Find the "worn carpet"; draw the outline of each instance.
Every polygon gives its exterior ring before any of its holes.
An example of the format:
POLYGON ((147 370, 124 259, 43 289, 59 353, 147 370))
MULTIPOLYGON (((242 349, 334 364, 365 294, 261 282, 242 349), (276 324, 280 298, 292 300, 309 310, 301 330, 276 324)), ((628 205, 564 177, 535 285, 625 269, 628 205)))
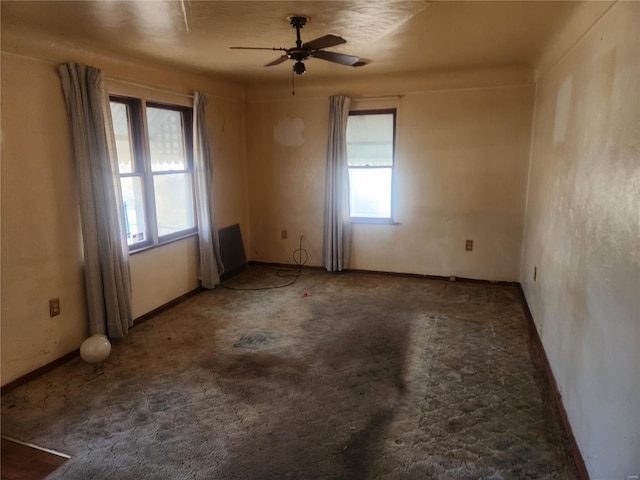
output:
MULTIPOLYGON (((94 367, 76 359, 2 397, 2 432, 7 435, 66 453, 72 457, 50 477, 58 479, 513 479, 578 479, 565 434, 540 358, 530 342, 527 323, 516 287, 356 273, 333 274, 305 269, 296 284, 276 290, 243 291, 224 289, 203 292, 132 329, 128 338, 114 343, 110 359, 94 367)), ((265 267, 253 267, 227 283, 238 287, 256 287, 288 282, 265 267)))

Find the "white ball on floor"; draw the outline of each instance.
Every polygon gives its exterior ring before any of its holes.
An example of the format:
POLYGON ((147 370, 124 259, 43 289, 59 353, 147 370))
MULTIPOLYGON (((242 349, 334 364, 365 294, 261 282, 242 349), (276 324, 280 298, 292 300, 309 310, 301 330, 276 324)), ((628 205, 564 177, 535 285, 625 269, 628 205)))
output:
POLYGON ((111 351, 111 344, 105 335, 99 334, 94 334, 83 342, 80 348, 80 357, 86 362, 92 364, 99 363, 105 360, 109 355, 111 351))

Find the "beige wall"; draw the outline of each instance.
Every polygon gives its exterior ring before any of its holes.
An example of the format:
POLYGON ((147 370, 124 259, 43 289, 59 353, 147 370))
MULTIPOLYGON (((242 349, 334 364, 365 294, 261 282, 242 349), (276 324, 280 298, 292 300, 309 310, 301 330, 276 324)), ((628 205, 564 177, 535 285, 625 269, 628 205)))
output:
POLYGON ((640 6, 637 2, 621 2, 614 6, 559 63, 538 80, 521 282, 552 368, 577 441, 591 476, 595 479, 632 478, 640 473, 640 253, 640 32, 638 25, 640 6), (532 279, 537 268, 537 280, 532 279))
POLYGON ((39 61, 2 53, 2 100, 1 116, 2 136, 1 219, 2 223, 1 294, 2 384, 76 349, 88 333, 82 269, 80 225, 71 140, 59 80, 54 68, 39 61), (62 315, 49 318, 48 298, 60 297, 62 315))
POLYGON ((198 274, 198 244, 197 237, 190 237, 155 249, 135 254, 130 257, 131 278, 132 286, 132 303, 133 317, 137 318, 199 287, 198 274))
MULTIPOLYGON (((289 263, 300 233, 305 232, 304 247, 309 251, 309 265, 321 265, 326 143, 328 119, 328 95, 345 94, 353 98, 393 95, 399 97, 375 101, 375 106, 397 106, 397 148, 395 178, 395 225, 355 224, 351 267, 358 269, 516 281, 519 274, 531 122, 534 94, 533 71, 525 68, 505 68, 371 79, 366 82, 314 83, 299 79, 295 98, 286 87, 255 86, 247 92, 246 118, 247 126, 252 260, 289 263), (474 239, 474 252, 465 252, 465 239, 474 239), (288 241, 280 239, 283 228, 289 231, 288 241)), ((374 106, 370 101, 359 101, 358 108, 374 106)))
MULTIPOLYGON (((45 41, 9 37, 3 34, 2 72, 2 256, 1 271, 2 384, 9 382, 78 348, 88 333, 82 264, 82 249, 72 143, 61 86, 55 66, 65 61, 79 61, 102 68, 108 77, 158 87, 163 91, 143 89, 148 98, 165 99, 172 97, 185 99, 184 94, 196 89, 208 95, 210 99, 207 115, 211 135, 216 175, 214 181, 216 208, 220 227, 239 222, 244 233, 248 231, 248 212, 246 192, 246 166, 244 160, 244 129, 243 88, 229 83, 134 62, 61 47, 45 41), (50 318, 48 314, 48 298, 60 297, 62 315, 50 318)), ((139 316, 197 287, 197 243, 194 237, 131 256, 134 317, 139 316)), ((110 87, 135 94, 136 86, 109 82, 110 87)))

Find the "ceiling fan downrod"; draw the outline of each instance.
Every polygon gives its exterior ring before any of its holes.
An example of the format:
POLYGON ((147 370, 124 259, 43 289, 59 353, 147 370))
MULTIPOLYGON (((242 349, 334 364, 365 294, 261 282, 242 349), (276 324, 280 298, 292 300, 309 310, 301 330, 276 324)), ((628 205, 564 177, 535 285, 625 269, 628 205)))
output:
POLYGON ((302 43, 300 33, 300 29, 304 27, 308 20, 308 17, 300 16, 290 16, 286 18, 294 29, 296 29, 296 34, 297 38, 296 42, 297 48, 302 48, 302 43))

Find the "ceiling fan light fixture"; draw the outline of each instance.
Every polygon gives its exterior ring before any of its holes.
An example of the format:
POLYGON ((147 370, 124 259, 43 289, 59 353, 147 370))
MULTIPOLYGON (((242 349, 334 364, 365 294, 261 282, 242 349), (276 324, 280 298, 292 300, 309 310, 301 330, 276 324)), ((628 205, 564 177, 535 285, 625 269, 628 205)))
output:
POLYGON ((293 69, 296 74, 301 75, 305 73, 306 69, 305 65, 303 62, 299 61, 293 65, 293 69))

